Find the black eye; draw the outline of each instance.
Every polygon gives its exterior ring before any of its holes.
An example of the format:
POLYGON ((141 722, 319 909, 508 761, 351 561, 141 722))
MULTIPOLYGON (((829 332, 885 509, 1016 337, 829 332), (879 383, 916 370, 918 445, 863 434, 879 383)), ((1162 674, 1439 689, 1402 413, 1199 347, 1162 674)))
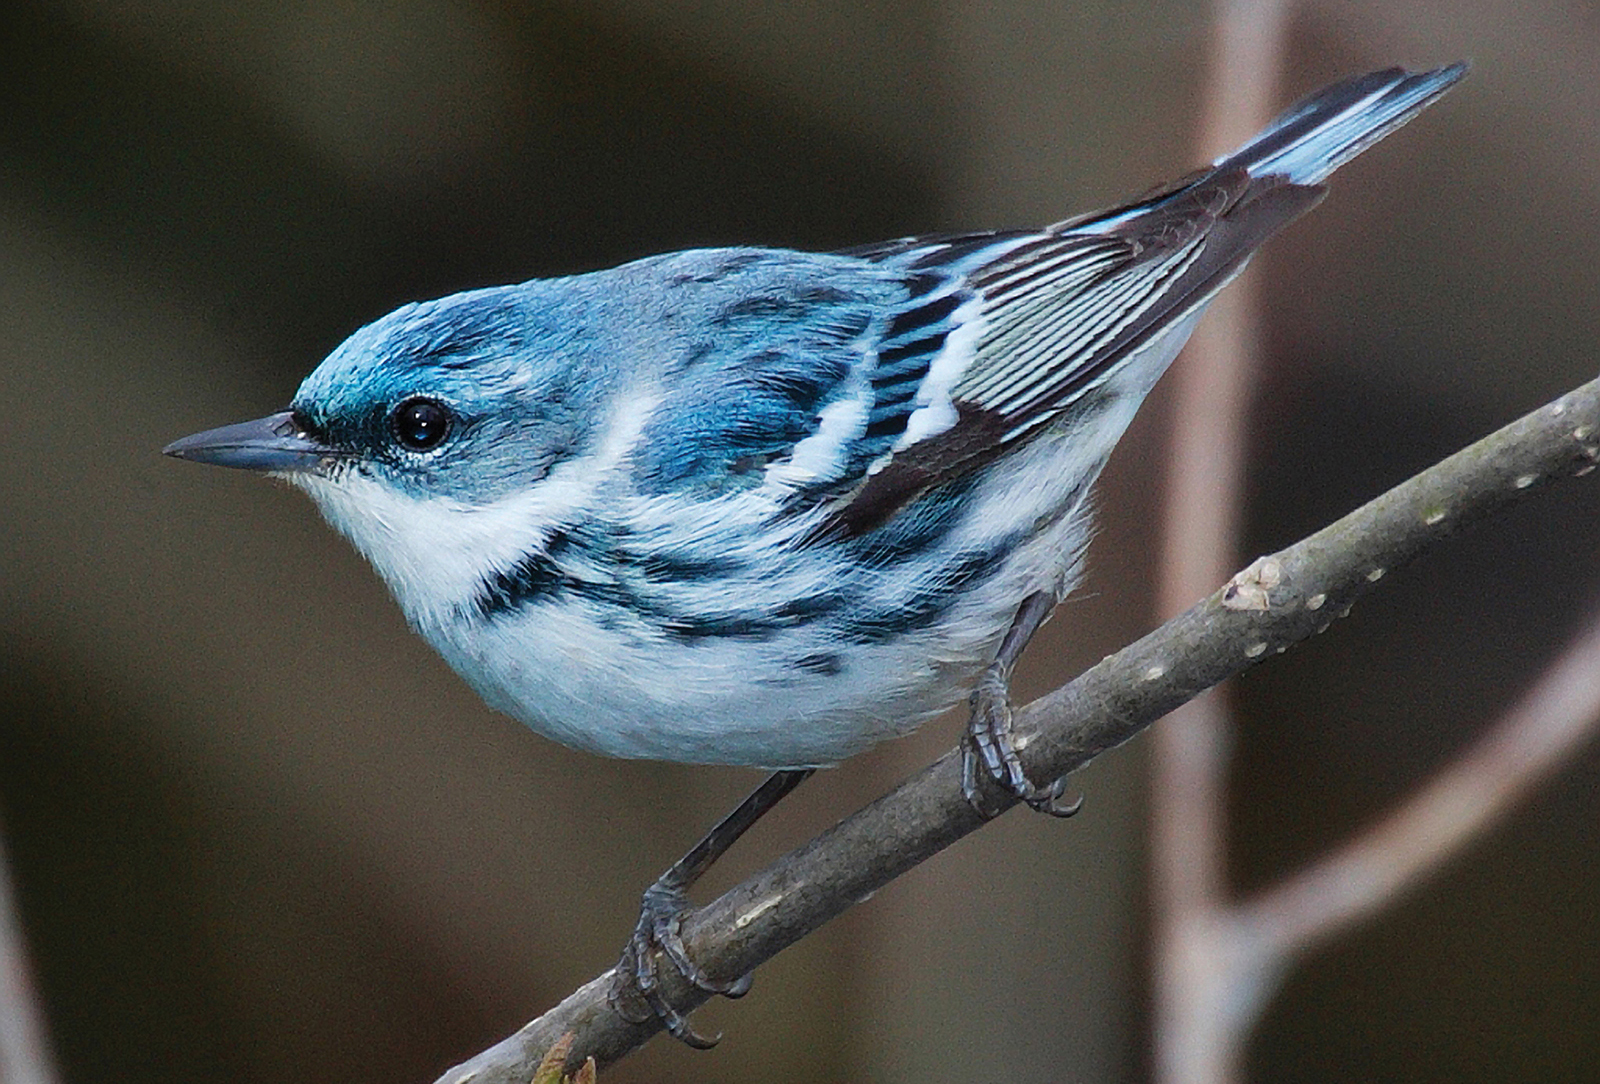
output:
POLYGON ((417 452, 426 451, 438 446, 449 433, 451 422, 451 413, 445 406, 433 400, 424 398, 411 398, 396 406, 391 419, 392 427, 397 440, 406 449, 417 452))

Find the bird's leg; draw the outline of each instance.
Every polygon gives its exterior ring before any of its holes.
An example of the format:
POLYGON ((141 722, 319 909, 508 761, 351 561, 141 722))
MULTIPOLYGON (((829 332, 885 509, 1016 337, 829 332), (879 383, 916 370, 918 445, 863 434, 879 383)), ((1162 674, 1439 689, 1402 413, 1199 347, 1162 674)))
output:
POLYGON ((1009 681, 1015 664, 1031 638, 1057 604, 1054 595, 1041 591, 1028 596, 1021 604, 993 662, 981 674, 970 696, 971 714, 963 752, 963 792, 974 808, 987 819, 1004 810, 983 796, 984 773, 1008 793, 1037 811, 1056 816, 1071 816, 1081 807, 1081 798, 1068 802, 1061 801, 1066 782, 1062 778, 1041 789, 1027 779, 1013 742, 1009 681))
POLYGON ((660 989, 658 951, 690 983, 704 991, 734 998, 742 996, 750 989, 751 978, 748 974, 728 983, 712 980, 688 956, 680 934, 681 920, 689 909, 687 891, 753 824, 814 772, 814 768, 777 770, 644 892, 639 920, 616 968, 609 1002, 626 1018, 637 1023, 655 1014, 672 1035, 692 1047, 703 1049, 714 1046, 721 1036, 707 1038, 695 1032, 685 1016, 666 1002, 660 989))

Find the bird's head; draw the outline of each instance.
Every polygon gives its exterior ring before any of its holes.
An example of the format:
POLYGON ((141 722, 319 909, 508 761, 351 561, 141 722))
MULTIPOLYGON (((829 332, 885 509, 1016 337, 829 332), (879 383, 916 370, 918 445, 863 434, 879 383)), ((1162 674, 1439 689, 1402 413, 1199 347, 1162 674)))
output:
POLYGON ((189 436, 164 449, 179 458, 260 471, 286 479, 309 493, 329 520, 375 564, 414 616, 477 583, 487 567, 510 564, 541 542, 550 525, 581 495, 592 472, 583 470, 604 423, 605 394, 612 376, 583 339, 583 326, 535 284, 475 291, 402 307, 353 334, 305 379, 286 412, 189 436))

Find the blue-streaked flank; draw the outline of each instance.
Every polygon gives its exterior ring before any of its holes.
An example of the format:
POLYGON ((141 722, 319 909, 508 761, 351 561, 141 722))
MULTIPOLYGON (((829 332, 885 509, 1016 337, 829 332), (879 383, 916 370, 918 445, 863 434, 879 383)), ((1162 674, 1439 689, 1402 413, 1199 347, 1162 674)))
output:
POLYGON ((402 307, 355 333, 306 379, 287 413, 178 441, 172 454, 277 473, 302 486, 388 581, 410 621, 488 701, 556 740, 610 755, 784 767, 830 763, 916 724, 964 697, 1029 597, 1059 598, 1074 585, 1089 532, 1090 487, 1143 399, 1187 338, 1205 306, 1268 238, 1319 201, 1329 174, 1415 115, 1463 75, 1460 64, 1430 72, 1381 71, 1320 90, 1206 170, 1127 205, 1042 228, 906 238, 827 255, 748 247, 668 253, 595 273, 480 290, 402 307))

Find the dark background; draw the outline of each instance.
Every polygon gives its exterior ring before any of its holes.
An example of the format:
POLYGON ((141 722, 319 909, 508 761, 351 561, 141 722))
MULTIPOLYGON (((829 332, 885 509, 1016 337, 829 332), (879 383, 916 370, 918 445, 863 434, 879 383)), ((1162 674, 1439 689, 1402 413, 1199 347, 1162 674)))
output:
MULTIPOLYGON (((423 1081, 510 1031, 615 960, 644 884, 757 779, 754 772, 611 762, 563 750, 486 711, 408 630, 378 581, 299 496, 253 477, 163 461, 157 449, 178 435, 279 409, 303 375, 351 330, 402 302, 698 244, 748 241, 824 249, 918 231, 1054 221, 1188 170, 1208 39, 1205 5, 1131 2, 561 3, 11 0, 0 8, 0 790, 0 811, 54 1045, 68 1081, 423 1081)), ((1329 201, 1262 256, 1269 366, 1256 396, 1247 556, 1277 547, 1595 372, 1600 235, 1600 18, 1586 4, 1369 2, 1299 6, 1280 100, 1359 69, 1474 59, 1473 76, 1419 122, 1340 174, 1329 201)), ((760 971, 752 997, 701 1014, 730 1037, 709 1056, 661 1040, 604 1076, 613 1080, 1140 1080, 1148 1070, 1141 746, 1136 742, 1081 773, 1086 812, 1065 825, 1014 814, 940 856, 760 971)), ((1231 861, 1241 891, 1270 882, 1379 815, 1495 717, 1569 634, 1600 588, 1600 492, 1593 479, 1556 488, 1398 574, 1330 634, 1240 682, 1231 861)), ((1600 1060, 1600 756, 1592 749, 1398 906, 1292 970, 1250 1049, 1257 1080, 1594 1080, 1600 1060)), ((1158 392, 1108 471, 1090 580, 1033 646, 1020 684, 1037 693, 1148 628, 1165 401, 1158 392)), ((846 813, 953 742, 951 720, 820 775, 730 861, 717 885, 846 813)))

